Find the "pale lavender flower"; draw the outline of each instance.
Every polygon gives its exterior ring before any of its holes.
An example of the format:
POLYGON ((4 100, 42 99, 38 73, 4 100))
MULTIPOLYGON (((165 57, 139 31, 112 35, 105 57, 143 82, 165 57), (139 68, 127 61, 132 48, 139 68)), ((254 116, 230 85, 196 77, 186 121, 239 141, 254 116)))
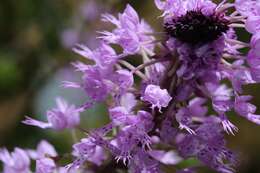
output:
POLYGON ((248 103, 252 98, 252 96, 238 96, 237 98, 236 96, 235 103, 235 111, 240 115, 257 124, 260 124, 260 115, 253 114, 256 112, 256 106, 250 103, 248 103))
MULTIPOLYGON (((82 56, 95 62, 95 63, 98 68, 104 69, 109 69, 115 62, 117 58, 116 53, 111 47, 103 42, 101 42, 96 50, 93 51, 87 47, 83 45, 77 45, 77 47, 73 49, 75 52, 82 56)), ((85 69, 80 69, 83 70, 85 69)))
POLYGON ((166 89, 161 89, 160 86, 152 85, 148 85, 145 90, 144 94, 142 98, 143 101, 146 101, 152 104, 152 109, 156 108, 155 107, 159 108, 160 111, 162 107, 167 107, 169 103, 172 99, 172 97, 171 97, 166 89))
POLYGON ((117 70, 113 78, 114 78, 113 81, 116 85, 117 84, 120 89, 127 89, 131 87, 132 87, 133 83, 134 85, 134 80, 133 75, 130 71, 126 70, 117 70))
POLYGON ((149 54, 153 54, 154 48, 154 37, 150 35, 153 32, 151 28, 144 20, 140 20, 138 15, 131 5, 128 4, 124 12, 119 14, 118 18, 115 17, 109 14, 103 15, 103 20, 107 22, 109 22, 115 25, 117 27, 111 32, 105 31, 101 32, 102 36, 99 38, 102 38, 109 43, 118 44, 124 49, 124 53, 127 54, 133 54, 140 53, 143 51, 147 52, 149 54))
MULTIPOLYGON (((250 16, 247 20, 245 24, 246 26, 247 31, 253 34, 255 34, 260 31, 260 26, 259 28, 260 20, 260 13, 259 16, 250 16)), ((259 9, 260 11, 260 8, 259 9)))
MULTIPOLYGON (((120 71, 117 73, 111 75, 111 73, 115 73, 113 71, 113 66, 117 61, 118 57, 113 49, 108 45, 103 42, 101 42, 99 47, 93 51, 89 49, 89 48, 83 45, 78 45, 77 48, 72 49, 77 53, 88 59, 89 59, 95 62, 95 65, 91 66, 80 62, 72 63, 76 67, 77 71, 81 71, 83 74, 83 78, 82 76, 83 81, 82 84, 77 84, 79 83, 65 81, 63 85, 64 87, 69 88, 83 88, 91 99, 93 101, 103 101, 108 96, 109 92, 113 89, 113 85, 111 84, 113 79, 113 76, 120 73, 120 71)), ((126 74, 125 70, 123 74, 126 74)), ((128 76, 131 74, 127 74, 128 76)))
POLYGON ((148 74, 147 75, 149 79, 149 84, 158 85, 160 85, 160 83, 163 79, 167 69, 166 70, 166 65, 164 64, 168 62, 163 63, 158 62, 158 63, 155 64, 150 66, 147 70, 148 74))
POLYGON ((102 163, 106 158, 106 156, 104 150, 99 146, 98 146, 94 143, 92 138, 85 138, 80 141, 80 142, 73 145, 73 156, 74 156, 78 158, 70 165, 70 168, 76 168, 81 166, 85 161, 89 161, 97 165, 101 165, 102 163))
MULTIPOLYGON (((90 67, 90 68, 85 70, 84 73, 85 73, 83 76, 83 82, 82 86, 83 88, 91 99, 95 101, 103 101, 108 95, 110 90, 109 87, 105 81, 106 78, 100 72, 98 68, 94 67, 90 67)), ((107 75, 106 73, 105 75, 107 75)))
POLYGON ((254 49, 252 50, 248 53, 248 55, 247 60, 250 67, 250 71, 252 75, 252 78, 257 82, 259 82, 260 80, 260 55, 256 55, 258 54, 256 50, 257 50, 259 49, 254 49))
POLYGON ((214 84, 210 83, 208 85, 207 83, 207 88, 212 98, 212 104, 215 111, 220 114, 224 113, 232 109, 232 103, 231 98, 233 95, 232 89, 229 88, 225 85, 224 84, 219 86, 214 84))
POLYGON ((46 140, 42 140, 37 146, 36 150, 31 150, 33 149, 27 150, 27 152, 32 160, 36 160, 36 173, 52 173, 57 170, 58 167, 55 162, 54 159, 55 158, 58 156, 56 151, 54 147, 48 142, 46 140))
POLYGON ((110 117, 114 125, 118 126, 123 125, 127 125, 131 124, 136 123, 136 117, 132 116, 124 107, 118 106, 120 107, 116 107, 109 109, 109 111, 110 117))
POLYGON ((80 120, 79 111, 74 105, 68 105, 68 103, 64 100, 60 98, 57 98, 56 100, 57 108, 53 108, 53 109, 48 111, 46 117, 47 115, 48 122, 44 122, 33 119, 29 117, 26 117, 26 120, 23 121, 24 124, 35 126, 45 129, 46 128, 51 128, 59 130, 62 130, 66 128, 73 128, 78 125, 80 120))
POLYGON ((251 56, 255 56, 256 59, 259 59, 260 53, 256 50, 259 50, 260 46, 260 36, 259 32, 255 34, 254 34, 251 39, 250 46, 251 44, 251 52, 252 52, 251 56))
POLYGON ((134 94, 130 93, 126 93, 122 95, 120 99, 120 105, 124 107, 127 111, 127 112, 131 113, 133 108, 137 105, 137 101, 134 94))
POLYGON ((22 149, 19 148, 15 148, 13 152, 9 153, 5 148, 0 150, 0 159, 3 163, 4 172, 2 173, 28 173, 30 170, 30 161, 29 157, 26 152, 22 149))
POLYGON ((43 159, 36 160, 36 173, 53 173, 55 171, 56 165, 55 163, 52 159, 48 158, 41 158, 43 159))
POLYGON ((260 2, 259 0, 235 0, 235 6, 237 11, 244 16, 248 16, 246 17, 252 16, 256 16, 260 15, 260 6, 259 2, 260 2))
POLYGON ((37 159, 48 157, 56 157, 57 155, 57 153, 55 149, 50 143, 45 140, 42 140, 37 146, 36 150, 29 150, 27 151, 29 155, 31 158, 36 160, 37 159))

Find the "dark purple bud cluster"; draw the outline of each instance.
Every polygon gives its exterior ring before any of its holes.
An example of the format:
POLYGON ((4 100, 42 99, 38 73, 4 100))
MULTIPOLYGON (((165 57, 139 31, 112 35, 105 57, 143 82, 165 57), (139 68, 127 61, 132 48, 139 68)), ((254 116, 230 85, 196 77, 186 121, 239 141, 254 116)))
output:
POLYGON ((170 37, 174 37, 178 39, 183 42, 191 44, 206 43, 211 42, 217 39, 224 33, 229 29, 228 24, 229 22, 222 17, 217 15, 218 14, 213 14, 209 16, 204 15, 201 11, 190 11, 183 15, 177 18, 178 19, 174 18, 170 22, 166 22, 164 25, 166 31, 170 37))

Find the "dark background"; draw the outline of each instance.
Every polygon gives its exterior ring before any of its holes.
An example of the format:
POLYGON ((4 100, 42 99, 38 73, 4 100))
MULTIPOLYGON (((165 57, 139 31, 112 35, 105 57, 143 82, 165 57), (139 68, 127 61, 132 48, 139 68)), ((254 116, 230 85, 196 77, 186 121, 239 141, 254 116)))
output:
MULTIPOLYGON (((46 110, 52 108, 55 104, 54 100, 55 96, 63 96, 71 103, 78 105, 82 104, 87 98, 80 91, 66 90, 60 87, 61 81, 79 79, 79 75, 71 67, 70 62, 82 59, 71 51, 71 47, 77 43, 84 43, 94 48, 96 44, 95 37, 97 35, 96 31, 100 30, 109 29, 100 20, 100 14, 107 12, 114 13, 121 12, 127 3, 133 5, 140 15, 148 21, 157 31, 161 31, 161 19, 157 17, 161 14, 156 9, 152 0, 131 0, 127 1, 123 0, 68 0, 0 0, 0 89, 1 93, 0 98, 0 147, 6 147, 11 150, 16 146, 27 148, 35 148, 38 142, 42 139, 46 139, 56 146, 57 150, 61 153, 70 152, 72 140, 68 131, 62 132, 54 132, 50 130, 41 130, 37 128, 26 126, 21 124, 21 120, 27 115, 35 117, 44 120, 46 110)), ((259 165, 260 161, 260 138, 259 140, 260 129, 257 125, 250 123, 246 120, 230 113, 231 121, 238 126, 240 130, 235 136, 227 136, 228 140, 228 146, 240 152, 241 164, 238 173, 259 173, 260 169, 259 165)), ((102 104, 96 106, 87 112, 82 117, 82 126, 87 129, 89 128, 98 127, 108 121, 105 108, 102 104)), ((253 103, 260 107, 260 95, 259 86, 252 85, 245 88, 246 92, 255 96, 253 103)), ((238 31, 240 35, 243 39, 249 39, 245 31, 238 31)), ((213 172, 206 169, 204 172, 213 172)))

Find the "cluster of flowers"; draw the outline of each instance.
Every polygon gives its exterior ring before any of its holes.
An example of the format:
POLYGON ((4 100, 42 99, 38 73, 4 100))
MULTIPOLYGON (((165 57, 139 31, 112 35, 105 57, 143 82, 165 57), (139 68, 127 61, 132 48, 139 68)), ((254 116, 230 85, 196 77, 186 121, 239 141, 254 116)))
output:
MULTIPOLYGON (((65 167, 67 172, 97 172, 111 164, 116 170, 117 166, 112 162, 117 161, 118 168, 123 168, 135 173, 156 173, 163 172, 164 165, 175 165, 185 159, 196 158, 204 165, 220 173, 232 173, 237 163, 236 155, 226 147, 224 132, 234 135, 238 128, 228 120, 227 113, 234 110, 238 115, 260 125, 260 115, 255 115, 256 107, 249 102, 252 96, 243 95, 243 85, 256 83, 260 81, 260 26, 260 0, 236 0, 233 4, 223 0, 220 4, 216 4, 209 0, 155 0, 155 4, 162 12, 164 32, 156 32, 143 20, 141 20, 135 10, 129 5, 117 17, 107 14, 103 15, 102 20, 115 25, 115 30, 100 32, 100 44, 97 49, 91 50, 83 45, 78 45, 73 51, 94 62, 94 66, 78 62, 73 63, 77 71, 83 72, 82 83, 64 82, 64 87, 83 89, 89 98, 86 104, 79 107, 71 106, 61 99, 57 99, 57 108, 47 112, 48 122, 42 122, 28 117, 23 123, 44 128, 50 128, 61 130, 68 128, 82 130, 86 134, 86 138, 82 139, 73 145, 73 153, 74 160, 65 167), (79 114, 99 102, 106 102, 111 122, 103 127, 87 132, 78 127, 80 121, 79 114), (235 28, 243 28, 253 35, 249 44, 239 40, 235 32, 235 28), (129 60, 133 57, 140 57, 143 63, 132 65, 129 60), (120 45, 122 51, 115 51, 110 45, 120 45), (243 54, 240 50, 244 48, 249 49, 248 54, 243 54), (209 114, 209 110, 215 114, 209 114), (156 37, 163 35, 160 39, 156 37)), ((44 151, 41 144, 33 155, 22 149, 17 149, 10 155, 5 149, 1 150, 0 158, 4 163, 4 173, 29 172, 29 157, 36 159, 36 173, 43 173, 62 172, 65 168, 60 168, 55 162, 56 153, 53 149, 44 151)), ((194 173, 202 164, 198 164, 192 167, 177 170, 178 173, 194 173)))

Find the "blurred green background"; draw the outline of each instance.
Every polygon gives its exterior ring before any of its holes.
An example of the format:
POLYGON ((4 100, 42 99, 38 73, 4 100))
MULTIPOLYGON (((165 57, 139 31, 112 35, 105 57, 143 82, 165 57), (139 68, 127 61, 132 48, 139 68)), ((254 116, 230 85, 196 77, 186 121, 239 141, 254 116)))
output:
MULTIPOLYGON (((21 124, 21 120, 24 119, 24 115, 29 115, 44 120, 46 110, 52 108, 55 104, 54 98, 57 96, 62 96, 70 102, 79 105, 85 102, 87 97, 79 91, 64 89, 60 87, 62 80, 80 80, 80 75, 73 71, 70 64, 72 61, 82 59, 71 51, 71 47, 77 43, 83 43, 93 48, 96 44, 95 36, 97 35, 96 31, 110 28, 100 21, 100 14, 107 12, 115 13, 122 11, 127 3, 133 5, 140 15, 144 18, 157 30, 161 31, 161 19, 157 19, 160 13, 155 7, 152 0, 39 0, 0 0, 0 89, 1 93, 0 98, 0 147, 5 146, 11 150, 16 146, 27 148, 34 148, 41 139, 46 139, 56 146, 57 150, 61 153, 65 153, 71 150, 70 145, 72 142, 69 132, 54 132, 50 130, 41 130, 37 128, 26 126, 21 124)), ((231 119, 240 129, 236 136, 226 136, 229 140, 228 145, 241 153, 241 165, 238 172, 245 173, 260 173, 260 140, 259 136, 260 132, 260 128, 235 115, 231 114, 231 119)), ((97 127, 107 122, 106 109, 104 105, 97 105, 82 116, 82 126, 87 129, 97 127)), ((260 95, 259 86, 252 85, 245 88, 246 92, 255 95, 254 103, 260 108, 260 95)), ((248 35, 243 31, 239 31, 241 37, 248 40, 248 35)), ((204 172, 213 172, 208 170, 204 170, 204 172)))

